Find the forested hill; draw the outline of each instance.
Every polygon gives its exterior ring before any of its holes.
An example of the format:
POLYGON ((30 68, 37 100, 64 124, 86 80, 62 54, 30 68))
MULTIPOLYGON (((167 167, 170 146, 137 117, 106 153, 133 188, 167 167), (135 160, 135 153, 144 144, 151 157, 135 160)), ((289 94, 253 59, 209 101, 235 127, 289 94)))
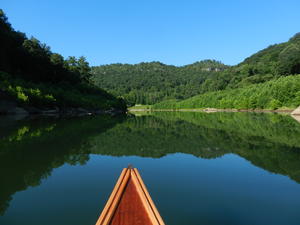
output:
POLYGON ((124 96, 130 103, 143 104, 151 104, 159 102, 163 100, 172 99, 182 100, 195 95, 213 91, 236 88, 241 88, 253 84, 261 83, 284 76, 296 74, 300 74, 300 32, 284 43, 271 45, 246 59, 238 65, 229 67, 217 61, 207 60, 181 67, 177 67, 163 64, 158 62, 144 63, 134 65, 124 64, 114 64, 95 67, 92 68, 93 79, 98 86, 110 91, 113 95, 124 96))
POLYGON ((229 68, 218 74, 214 77, 209 77, 205 82, 207 89, 211 91, 183 100, 173 99, 160 102, 155 104, 153 108, 160 109, 165 109, 218 108, 253 109, 294 109, 300 105, 300 32, 291 38, 288 42, 273 45, 257 53, 246 59, 241 63, 235 66, 229 68))
POLYGON ((129 104, 139 103, 142 104, 152 104, 167 99, 173 98, 180 99, 184 99, 207 91, 206 87, 202 85, 208 78, 229 67, 220 62, 213 60, 205 60, 196 63, 180 67, 164 64, 159 62, 141 63, 133 65, 129 64, 114 64, 92 67, 93 80, 95 81, 95 84, 104 89, 117 96, 123 96, 129 104))
POLYGON ((4 12, 0 8, 0 113, 8 113, 10 109, 6 107, 8 102, 29 110, 35 107, 35 109, 60 109, 69 107, 83 107, 87 109, 103 110, 118 109, 126 110, 126 106, 123 100, 117 98, 92 84, 90 68, 88 63, 84 57, 77 58, 71 57, 64 59, 59 53, 53 53, 47 45, 34 38, 27 38, 25 34, 14 30, 9 22, 4 12))
POLYGON ((289 75, 300 74, 300 33, 297 33, 291 38, 286 42, 272 45, 258 52, 247 58, 241 63, 226 70, 210 80, 207 80, 208 89, 215 90, 221 90, 226 88, 230 88, 243 87, 252 84, 262 83, 281 76, 285 76, 289 75))

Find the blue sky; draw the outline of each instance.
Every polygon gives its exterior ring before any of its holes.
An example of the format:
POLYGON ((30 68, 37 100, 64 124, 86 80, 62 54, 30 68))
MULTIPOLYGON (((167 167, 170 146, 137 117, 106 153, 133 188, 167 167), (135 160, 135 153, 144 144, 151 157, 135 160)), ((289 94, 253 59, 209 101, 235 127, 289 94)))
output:
POLYGON ((57 52, 66 57, 71 55, 78 56, 84 55, 91 65, 97 65, 113 63, 136 63, 144 61, 160 61, 167 64, 182 65, 205 59, 215 59, 231 65, 237 64, 250 55, 272 44, 286 41, 296 33, 300 31, 300 0, 184 0, 180 1, 172 0, 76 0, 26 0, 22 1, 12 0, 2 0, 0 6, 6 13, 11 23, 15 29, 26 33, 29 37, 33 36, 50 46, 53 52, 57 52))

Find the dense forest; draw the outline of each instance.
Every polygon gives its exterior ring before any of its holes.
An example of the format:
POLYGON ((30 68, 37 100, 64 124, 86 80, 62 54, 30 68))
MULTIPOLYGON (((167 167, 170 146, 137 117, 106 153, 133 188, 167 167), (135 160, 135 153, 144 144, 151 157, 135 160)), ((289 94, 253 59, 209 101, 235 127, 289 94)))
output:
POLYGON ((25 107, 30 106, 49 108, 82 107, 92 109, 126 109, 126 104, 130 106, 137 104, 155 105, 154 108, 202 108, 206 107, 248 109, 262 108, 260 109, 294 108, 300 104, 299 89, 299 79, 293 75, 300 74, 300 33, 296 34, 287 42, 269 46, 248 58, 236 66, 228 66, 218 61, 212 60, 204 60, 189 65, 181 66, 166 65, 160 62, 139 63, 134 65, 126 64, 114 64, 90 67, 84 56, 77 58, 72 56, 65 59, 61 54, 51 52, 50 47, 33 37, 29 38, 23 33, 14 30, 3 11, 0 9, 0 98, 16 101, 18 105, 25 107))
POLYGON ((7 99, 15 101, 22 106, 53 107, 84 107, 94 109, 110 109, 112 108, 123 109, 127 108, 122 99, 118 99, 112 95, 97 87, 91 81, 91 69, 85 57, 69 57, 65 59, 60 54, 51 52, 50 47, 33 37, 27 38, 24 33, 14 30, 8 20, 4 12, 0 8, 0 95, 1 99, 7 99))
POLYGON ((235 66, 233 66, 222 72, 213 77, 211 77, 205 81, 205 85, 207 86, 207 90, 211 91, 242 87, 253 84, 262 83, 278 77, 297 74, 300 74, 300 33, 296 33, 289 41, 279 44, 275 44, 268 47, 262 50, 247 58, 241 63, 235 66))
MULTIPOLYGON (((229 67, 217 61, 211 60, 207 60, 181 67, 170 66, 157 62, 132 65, 126 64, 116 64, 100 66, 92 68, 93 79, 98 86, 103 88, 118 96, 122 96, 131 104, 151 104, 171 99, 182 100, 197 95, 216 91, 248 87, 250 85, 262 83, 285 76, 291 75, 300 74, 300 32, 284 43, 271 45, 248 58, 238 65, 229 67)), ((260 108, 266 108, 270 106, 258 104, 260 108)), ((242 107, 247 107, 247 104, 241 103, 242 107)), ((229 94, 236 94, 232 92, 225 92, 229 94)), ((282 103, 276 103, 275 106, 280 105, 282 103)), ((287 105, 294 107, 293 103, 287 105)), ((203 107, 203 105, 199 105, 196 107, 203 107)), ((208 107, 215 107, 213 104, 208 107)), ((221 100, 219 95, 217 100, 221 100)))
POLYGON ((129 105, 138 104, 153 104, 168 99, 184 99, 207 91, 206 86, 202 85, 206 79, 219 73, 228 67, 220 62, 212 60, 205 60, 196 63, 180 67, 165 64, 158 62, 142 63, 133 65, 127 64, 113 64, 95 67, 92 68, 93 79, 98 86, 117 96, 123 96, 129 105))
POLYGON ((294 75, 296 76, 291 76, 275 78, 273 80, 262 83, 249 85, 244 87, 211 92, 195 96, 185 100, 168 100, 160 102, 150 107, 153 109, 181 109, 204 108, 234 109, 267 109, 271 110, 282 109, 294 109, 300 105, 300 75, 294 75))

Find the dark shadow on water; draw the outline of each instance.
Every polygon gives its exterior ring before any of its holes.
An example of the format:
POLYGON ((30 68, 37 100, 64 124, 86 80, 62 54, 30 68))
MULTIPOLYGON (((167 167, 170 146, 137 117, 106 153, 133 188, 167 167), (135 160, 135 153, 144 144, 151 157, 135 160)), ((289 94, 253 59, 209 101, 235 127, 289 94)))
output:
POLYGON ((0 133, 0 211, 3 215, 8 206, 13 194, 28 187, 40 185, 41 181, 49 176, 54 168, 58 168, 66 163, 73 165, 86 163, 89 159, 89 154, 95 154, 115 156, 136 156, 158 158, 173 153, 184 153, 207 159, 213 159, 230 153, 238 155, 249 161, 254 165, 276 174, 281 174, 289 177, 300 184, 300 124, 288 115, 248 113, 214 113, 210 114, 185 112, 175 113, 165 113, 161 112, 139 116, 117 117, 113 118, 108 116, 59 120, 55 119, 15 120, 1 118, 0 133))
POLYGON ((73 165, 80 164, 84 164, 88 161, 91 147, 90 139, 106 131, 124 120, 124 117, 99 116, 97 117, 62 119, 40 118, 25 120, 17 120, 14 118, 0 117, 0 138, 0 214, 3 214, 8 207, 13 194, 19 191, 27 189, 27 187, 40 185, 41 181, 49 176, 54 168, 58 168, 66 163, 73 165))

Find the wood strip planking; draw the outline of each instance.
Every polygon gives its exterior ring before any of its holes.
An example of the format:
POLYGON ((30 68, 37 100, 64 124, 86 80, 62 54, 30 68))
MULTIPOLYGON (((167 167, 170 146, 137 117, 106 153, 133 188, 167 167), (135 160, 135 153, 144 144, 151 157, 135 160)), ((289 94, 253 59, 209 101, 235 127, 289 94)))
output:
POLYGON ((165 225, 144 183, 137 169, 129 167, 124 169, 123 169, 121 174, 106 204, 99 218, 96 223, 96 225, 133 225, 138 224, 161 225, 165 225))
POLYGON ((136 184, 134 183, 132 178, 130 179, 129 179, 125 190, 116 209, 109 225, 153 225, 153 223, 149 216, 146 208, 145 208, 139 193, 138 192, 136 184))
POLYGON ((145 195, 146 196, 151 207, 160 225, 165 225, 164 221, 163 220, 152 199, 142 179, 137 169, 135 168, 133 169, 143 190, 145 195))
MULTIPOLYGON (((119 199, 116 199, 118 190, 120 193, 121 185, 122 185, 123 188, 125 188, 125 186, 121 184, 125 184, 128 182, 124 182, 125 178, 129 178, 130 172, 127 168, 124 168, 113 190, 102 212, 97 222, 96 221, 96 225, 103 225, 108 224, 103 222, 107 220, 108 213, 110 216, 113 212, 112 213, 113 208, 112 206, 113 202, 118 202, 119 199)), ((118 196, 120 197, 119 194, 118 196)), ((122 189, 121 191, 123 191, 122 189)))
POLYGON ((108 212, 107 213, 105 218, 103 222, 103 225, 109 224, 118 204, 121 197, 123 193, 128 181, 130 178, 130 170, 128 169, 127 168, 125 176, 120 185, 120 187, 117 191, 114 199, 111 204, 111 206, 108 212))
POLYGON ((153 225, 160 225, 156 217, 148 200, 141 185, 140 184, 136 175, 134 171, 131 171, 131 178, 135 185, 137 189, 138 195, 140 196, 143 206, 146 210, 146 212, 151 221, 153 225))

